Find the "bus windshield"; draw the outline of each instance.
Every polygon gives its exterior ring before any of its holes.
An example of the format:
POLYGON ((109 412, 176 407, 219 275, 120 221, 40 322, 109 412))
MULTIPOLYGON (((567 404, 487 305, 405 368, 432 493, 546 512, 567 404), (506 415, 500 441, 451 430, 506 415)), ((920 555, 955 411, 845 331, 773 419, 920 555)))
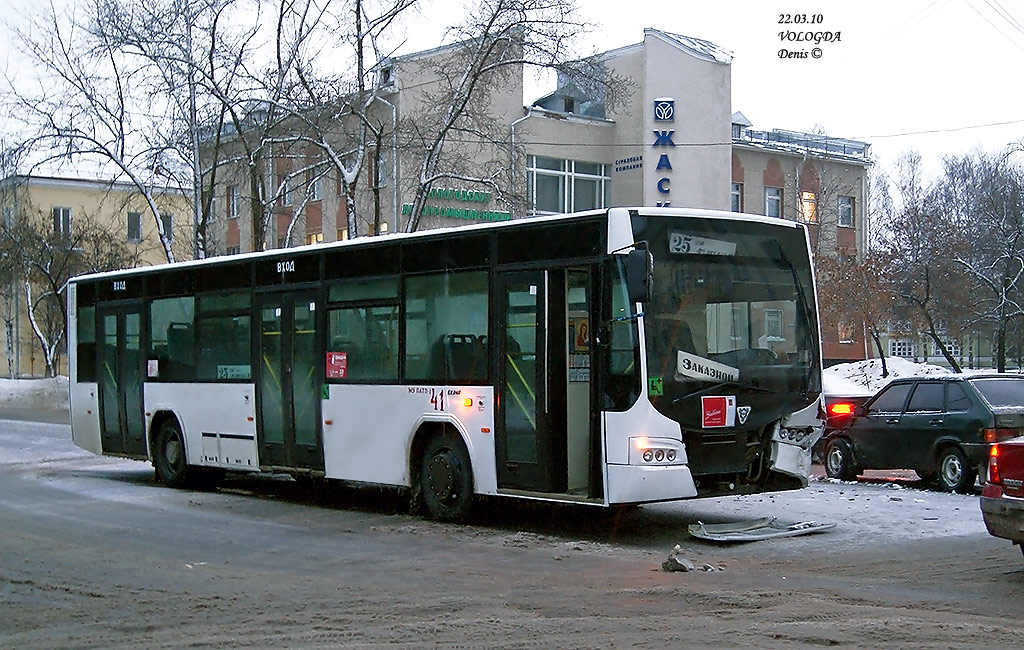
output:
POLYGON ((650 392, 660 411, 669 412, 683 400, 703 394, 771 394, 782 397, 788 394, 802 402, 820 392, 819 362, 816 356, 818 332, 810 265, 803 230, 766 223, 689 218, 685 222, 645 219, 636 237, 647 241, 654 258, 654 282, 651 301, 644 307, 649 376, 660 389, 650 392))

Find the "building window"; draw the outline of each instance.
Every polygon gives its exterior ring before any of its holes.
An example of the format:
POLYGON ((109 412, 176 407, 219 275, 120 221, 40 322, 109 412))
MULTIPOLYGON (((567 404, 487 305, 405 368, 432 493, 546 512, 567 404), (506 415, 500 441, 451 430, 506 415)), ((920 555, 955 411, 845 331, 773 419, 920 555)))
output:
POLYGON ((226 255, 235 255, 241 252, 240 245, 233 246, 226 246, 226 255))
MULTIPOLYGON (((951 339, 945 339, 943 343, 950 355, 957 358, 962 357, 962 349, 959 341, 951 339)), ((936 347, 935 356, 941 355, 941 350, 936 347)))
POLYGON ((915 344, 913 340, 909 339, 894 339, 889 341, 889 347, 890 349, 889 356, 907 358, 913 358, 916 356, 915 351, 915 344))
POLYGON ((237 219, 240 213, 240 195, 237 185, 232 185, 227 188, 228 202, 228 219, 237 219))
POLYGON ((808 222, 817 222, 816 207, 816 195, 812 192, 806 191, 802 191, 800 195, 800 202, 799 211, 801 220, 808 222))
POLYGON ((280 204, 283 206, 288 206, 292 205, 292 194, 290 178, 286 175, 281 175, 278 187, 280 204))
POLYGON ((71 207, 53 207, 52 211, 54 227, 54 234, 69 238, 71 234, 71 207))
POLYGON ((337 228, 337 236, 336 241, 341 241, 348 240, 348 228, 337 228))
POLYGON ((731 210, 734 212, 743 212, 743 183, 731 183, 731 210))
POLYGON ((316 176, 310 180, 309 191, 309 201, 317 201, 321 200, 321 176, 316 176))
POLYGON ((855 223, 854 218, 854 197, 850 196, 838 196, 838 225, 842 227, 854 227, 855 223))
POLYGON ((529 156, 527 174, 529 200, 533 214, 549 214, 580 211, 607 207, 611 181, 607 164, 558 159, 541 156, 529 156))
POLYGON ((782 214, 782 189, 777 187, 765 187, 764 191, 765 213, 766 216, 780 218, 782 214))
POLYGON ((164 238, 168 241, 173 241, 174 237, 173 226, 173 215, 169 213, 161 213, 160 218, 162 223, 164 234, 164 238))
POLYGON ((837 327, 838 329, 838 338, 840 343, 854 343, 856 336, 856 328, 854 323, 849 321, 840 320, 837 327))
POLYGON ((139 242, 142 238, 142 214, 138 212, 127 212, 127 237, 130 242, 139 242))
POLYGON ((306 245, 312 244, 323 243, 323 235, 322 230, 314 233, 308 233, 306 236, 306 245))
POLYGON ((371 160, 374 172, 372 179, 375 183, 375 187, 382 188, 388 186, 388 176, 387 171, 390 170, 390 163, 386 153, 380 153, 375 159, 371 160))

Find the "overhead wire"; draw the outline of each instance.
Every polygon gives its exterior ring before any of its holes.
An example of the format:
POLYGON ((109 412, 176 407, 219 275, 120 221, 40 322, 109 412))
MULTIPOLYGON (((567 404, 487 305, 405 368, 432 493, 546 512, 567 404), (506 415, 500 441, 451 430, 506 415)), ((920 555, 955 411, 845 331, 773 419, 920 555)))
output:
MULTIPOLYGON (((970 0, 964 0, 968 7, 973 11, 1013 45, 1024 52, 1024 45, 1015 40, 1007 34, 972 4, 970 0)), ((1005 21, 1005 16, 1000 15, 1005 21)))
POLYGON ((876 42, 901 34, 922 21, 927 17, 948 3, 951 0, 934 0, 933 2, 915 14, 913 14, 876 39, 876 42))

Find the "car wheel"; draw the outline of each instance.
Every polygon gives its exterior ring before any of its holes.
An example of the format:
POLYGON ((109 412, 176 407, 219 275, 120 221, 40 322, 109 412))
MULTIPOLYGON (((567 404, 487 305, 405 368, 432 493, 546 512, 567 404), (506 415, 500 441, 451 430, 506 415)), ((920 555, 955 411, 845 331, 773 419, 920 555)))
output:
POLYGON ((976 478, 976 470, 969 465, 963 452, 957 447, 946 447, 940 452, 937 464, 938 481, 940 488, 946 491, 962 493, 967 491, 974 485, 976 478))
POLYGON ((464 521, 469 515, 473 501, 473 481, 470 459, 461 438, 451 433, 433 436, 427 444, 420 463, 420 492, 423 504, 431 517, 439 521, 454 522, 464 521))
POLYGON ((157 477, 161 482, 170 487, 177 488, 187 487, 190 477, 190 468, 187 463, 185 447, 182 433, 176 421, 172 419, 167 419, 161 424, 156 435, 153 459, 157 477))
POLYGON ((829 443, 825 451, 825 470, 828 477, 843 480, 852 480, 856 478, 857 474, 856 466, 853 461, 852 449, 848 442, 844 440, 834 440, 829 443))

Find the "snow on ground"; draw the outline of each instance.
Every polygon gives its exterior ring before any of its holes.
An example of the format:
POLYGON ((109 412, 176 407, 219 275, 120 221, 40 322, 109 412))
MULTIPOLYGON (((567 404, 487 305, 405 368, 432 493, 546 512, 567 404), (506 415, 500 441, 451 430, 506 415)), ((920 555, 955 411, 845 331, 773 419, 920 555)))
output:
POLYGON ((905 377, 946 375, 952 373, 949 369, 939 366, 912 362, 896 357, 886 357, 888 376, 882 378, 882 366, 880 358, 837 365, 825 369, 823 373, 823 387, 825 395, 858 396, 872 396, 893 379, 905 377))
POLYGON ((0 408, 38 409, 53 410, 66 410, 68 406, 68 394, 69 390, 67 377, 58 377, 43 379, 0 379, 0 408))

